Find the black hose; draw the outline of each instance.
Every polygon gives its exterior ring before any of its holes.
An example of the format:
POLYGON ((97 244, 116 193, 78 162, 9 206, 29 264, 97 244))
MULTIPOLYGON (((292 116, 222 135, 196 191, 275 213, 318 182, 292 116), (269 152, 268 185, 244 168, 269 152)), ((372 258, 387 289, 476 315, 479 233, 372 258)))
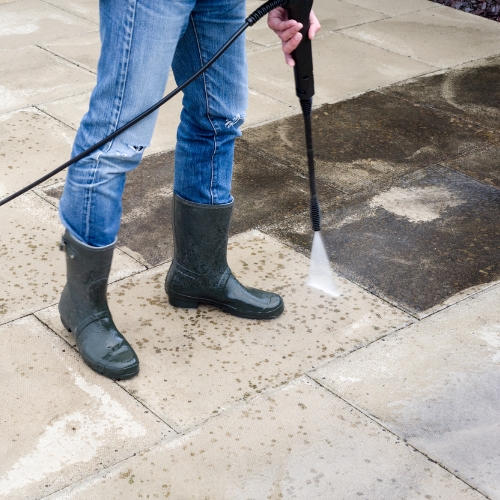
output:
POLYGON ((270 0, 253 12, 250 16, 246 18, 245 22, 205 65, 186 81, 151 107, 124 125, 108 136, 62 165, 45 175, 39 179, 0 201, 1 206, 13 200, 19 196, 32 189, 101 147, 120 134, 137 123, 160 107, 171 99, 196 79, 212 65, 232 44, 249 26, 252 26, 272 10, 278 7, 287 5, 289 0, 270 0))

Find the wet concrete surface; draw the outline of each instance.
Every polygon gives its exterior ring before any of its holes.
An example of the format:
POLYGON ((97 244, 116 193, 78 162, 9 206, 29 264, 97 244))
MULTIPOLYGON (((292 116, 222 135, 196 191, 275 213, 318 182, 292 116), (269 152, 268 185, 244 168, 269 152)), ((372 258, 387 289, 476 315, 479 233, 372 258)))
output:
POLYGON ((500 78, 500 56, 490 58, 462 66, 447 72, 413 80, 385 88, 381 92, 398 96, 413 102, 448 112, 465 119, 493 129, 500 130, 500 87, 498 83, 500 78))
MULTIPOLYGON (((465 289, 493 281, 500 277, 499 184, 498 150, 500 146, 500 134, 452 115, 390 94, 372 92, 351 100, 321 107, 314 112, 314 135, 319 197, 324 219, 323 234, 332 264, 339 273, 413 314, 420 314, 465 289)), ((235 203, 231 236, 257 227, 308 255, 312 238, 308 213, 309 193, 302 116, 296 115, 278 122, 246 130, 236 146, 233 192, 235 203)), ((174 153, 170 151, 145 158, 139 168, 129 174, 123 202, 123 218, 118 245, 150 267, 172 260, 173 255, 171 212, 174 153)), ((61 191, 52 189, 45 192, 58 197, 61 191)), ((409 82, 409 93, 416 83, 409 82)), ((398 90, 403 96, 405 86, 398 90)))
MULTIPOLYGON (((332 264, 341 274, 358 283, 377 295, 386 298, 407 312, 419 314, 464 289, 500 279, 500 236, 499 221, 500 191, 452 170, 435 166, 404 176, 388 190, 364 198, 346 199, 344 204, 331 211, 323 211, 322 233, 332 264)), ((304 225, 305 214, 288 221, 285 226, 276 225, 268 229, 274 235, 306 253, 310 248, 310 229, 304 225)))

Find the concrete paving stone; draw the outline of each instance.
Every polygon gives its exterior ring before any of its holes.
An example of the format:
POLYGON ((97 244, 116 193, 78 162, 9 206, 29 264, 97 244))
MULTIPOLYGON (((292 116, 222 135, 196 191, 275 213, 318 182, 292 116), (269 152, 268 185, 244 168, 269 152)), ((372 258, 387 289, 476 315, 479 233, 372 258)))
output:
POLYGON ((56 38, 87 33, 96 29, 95 24, 74 15, 64 10, 59 9, 43 1, 37 0, 19 0, 15 2, 0 5, 0 50, 16 49, 33 45, 40 45, 56 38))
MULTIPOLYGON (((56 210, 34 193, 28 193, 1 207, 2 215, 0 226, 0 257, 2 264, 2 272, 0 276, 0 324, 2 324, 51 305, 57 302, 65 282, 65 265, 63 252, 59 252, 59 244, 63 230, 56 210)), ((111 281, 123 278, 144 269, 142 265, 120 251, 115 253, 111 281)))
MULTIPOLYGON (((317 178, 345 193, 352 193, 367 190, 377 191, 382 187, 388 187, 399 177, 405 173, 466 152, 473 149, 498 143, 499 135, 486 129, 425 107, 416 105, 394 97, 372 92, 348 101, 320 107, 313 114, 313 136, 317 178)), ((296 115, 279 122, 247 131, 244 139, 255 149, 260 149, 274 161, 279 162, 307 174, 307 162, 302 115, 296 115)))
POLYGON ((342 30, 341 33, 370 44, 440 68, 446 68, 470 61, 494 55, 500 53, 500 25, 487 19, 444 6, 438 5, 431 9, 410 13, 360 26, 342 30))
POLYGON ((462 172, 481 181, 500 189, 500 165, 499 161, 500 153, 500 146, 496 145, 484 149, 472 151, 471 153, 444 161, 443 165, 462 172))
POLYGON ((99 23, 99 0, 43 0, 61 9, 67 10, 80 17, 82 17, 95 23, 99 23))
MULTIPOLYGON (((322 30, 316 35, 316 40, 329 31, 332 31, 382 19, 388 17, 380 12, 348 4, 341 0, 315 0, 313 6, 316 15, 322 26, 322 30)), ((268 47, 275 45, 281 46, 281 42, 279 38, 267 25, 267 18, 264 18, 258 23, 247 30, 247 39, 254 43, 268 47)), ((259 0, 247 2, 247 11, 249 14, 261 5, 263 2, 259 0)))
MULTIPOLYGON (((500 278, 500 219, 499 215, 500 191, 452 170, 441 167, 430 167, 404 177, 387 190, 364 197, 346 197, 343 206, 323 211, 322 234, 331 262, 341 275, 359 284, 376 295, 382 297, 415 316, 427 315, 427 310, 474 286, 486 285, 500 278)), ((307 253, 311 245, 306 213, 263 230, 307 253)))
MULTIPOLYGON (((313 42, 313 51, 316 95, 314 99, 316 104, 339 101, 373 89, 433 71, 433 67, 373 46, 363 42, 359 42, 336 32, 321 37, 313 42)), ((292 68, 285 66, 281 46, 267 50, 248 54, 250 88, 273 97, 289 104, 296 105, 297 101, 292 68)))
MULTIPOLYGON (((10 194, 41 177, 66 161, 69 156, 74 134, 73 130, 34 108, 28 108, 23 110, 0 115, 0 141, 3 145, 3 150, 0 154, 0 194, 5 195, 10 194)), ((63 180, 65 176, 63 171, 51 179, 47 180, 42 186, 63 180)))
POLYGON ((342 0, 345 2, 354 5, 360 6, 387 14, 393 16, 414 12, 435 7, 435 5, 427 0, 342 0))
POLYGON ((95 75, 45 51, 37 47, 28 47, 21 49, 0 52, 0 61, 2 65, 2 71, 0 75, 0 113, 5 113, 59 98, 82 93, 91 89, 95 83, 95 75))
POLYGON ((401 83, 381 90, 385 93, 389 93, 408 100, 447 112, 462 118, 496 130, 500 130, 500 90, 498 83, 500 76, 500 55, 459 66, 447 71, 401 83))
POLYGON ((314 377, 344 399, 373 415, 392 431, 492 499, 500 499, 500 458, 498 451, 500 444, 500 338, 499 317, 500 286, 495 286, 439 313, 421 321, 345 358, 336 360, 317 371, 314 377))
MULTIPOLYGON (((331 358, 366 344, 411 321, 410 317, 345 280, 338 279, 343 295, 336 300, 306 286, 309 259, 257 231, 242 234, 230 240, 228 260, 236 276, 246 285, 274 291, 283 295, 286 309, 279 319, 271 321, 254 321, 230 316, 212 307, 202 306, 197 310, 184 310, 170 306, 164 290, 164 281, 169 265, 163 265, 110 286, 110 306, 116 323, 137 351, 141 361, 140 376, 119 383, 163 419, 178 429, 188 429, 238 402, 252 397, 263 390, 283 384, 331 358)), ((71 338, 61 325, 55 307, 37 313, 41 320, 70 342, 71 338)))
POLYGON ((62 340, 33 317, 29 316, 0 327, 3 354, 0 363, 2 383, 2 404, 0 408, 2 431, 0 438, 0 498, 31 499, 43 497, 121 461, 175 434, 171 429, 110 380, 82 368, 78 355, 62 340))
POLYGON ((99 33, 97 30, 83 35, 72 36, 68 38, 60 38, 53 42, 44 45, 45 49, 54 54, 70 61, 94 73, 97 73, 97 67, 101 46, 99 33))
POLYGON ((89 480, 70 487, 53 496, 50 500, 100 498, 112 499, 160 496, 177 499, 237 500, 248 499, 348 499, 360 496, 376 499, 426 498, 443 499, 481 499, 481 495, 386 431, 371 420, 307 378, 301 378, 286 386, 262 396, 228 414, 213 419, 202 427, 174 441, 159 445, 89 480))

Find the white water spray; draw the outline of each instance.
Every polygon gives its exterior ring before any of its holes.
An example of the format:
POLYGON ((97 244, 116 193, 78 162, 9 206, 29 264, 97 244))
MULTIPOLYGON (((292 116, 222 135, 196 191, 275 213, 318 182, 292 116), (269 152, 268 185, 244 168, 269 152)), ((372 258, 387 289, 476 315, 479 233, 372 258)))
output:
POLYGON ((341 294, 335 283, 326 251, 321 235, 319 231, 315 231, 312 245, 310 266, 309 273, 309 278, 307 284, 312 287, 322 291, 334 297, 339 297, 341 294))

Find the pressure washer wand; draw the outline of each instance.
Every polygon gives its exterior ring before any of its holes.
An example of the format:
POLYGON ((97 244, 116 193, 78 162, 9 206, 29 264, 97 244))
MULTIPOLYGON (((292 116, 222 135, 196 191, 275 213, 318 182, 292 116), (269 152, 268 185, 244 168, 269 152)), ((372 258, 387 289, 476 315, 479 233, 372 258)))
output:
POLYGON ((299 98, 304 120, 309 174, 310 193, 311 197, 310 202, 310 206, 312 226, 315 232, 320 231, 321 224, 321 220, 319 205, 317 198, 313 149, 311 120, 314 91, 313 58, 312 60, 312 44, 308 34, 310 26, 310 13, 312 8, 313 0, 289 0, 285 8, 288 12, 288 17, 301 23, 303 27, 300 32, 302 35, 302 40, 292 55, 295 62, 294 71, 297 98, 299 98))

